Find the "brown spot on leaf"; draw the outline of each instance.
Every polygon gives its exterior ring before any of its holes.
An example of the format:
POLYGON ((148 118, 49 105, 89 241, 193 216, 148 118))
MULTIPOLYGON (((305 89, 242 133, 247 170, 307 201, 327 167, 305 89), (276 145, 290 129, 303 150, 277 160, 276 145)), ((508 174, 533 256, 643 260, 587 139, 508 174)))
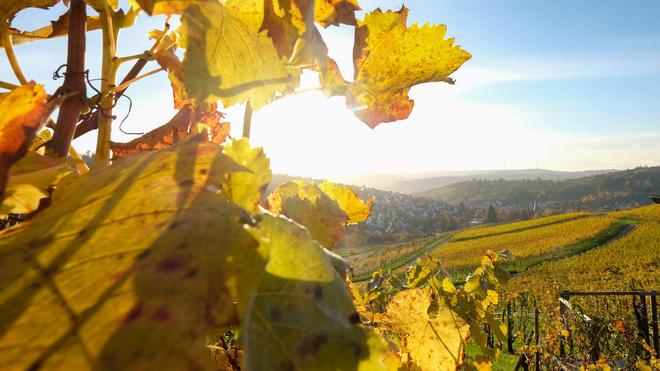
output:
POLYGON ((171 317, 170 313, 168 309, 164 307, 159 307, 157 310, 152 313, 151 318, 155 321, 163 323, 168 321, 171 317))
POLYGON ((158 262, 156 266, 157 270, 164 272, 170 273, 179 269, 184 265, 184 258, 179 255, 172 255, 165 258, 158 262))
POLYGON ((313 335, 309 336, 304 336, 300 345, 297 349, 298 353, 301 357, 312 356, 319 351, 320 347, 328 340, 324 335, 313 335))
POLYGON ((281 318, 281 314, 278 308, 271 308, 269 312, 269 316, 271 320, 271 321, 276 322, 280 320, 281 318))
POLYGON ((124 319, 123 318, 122 324, 128 324, 139 318, 142 315, 143 309, 141 304, 137 304, 136 306, 131 309, 124 319))

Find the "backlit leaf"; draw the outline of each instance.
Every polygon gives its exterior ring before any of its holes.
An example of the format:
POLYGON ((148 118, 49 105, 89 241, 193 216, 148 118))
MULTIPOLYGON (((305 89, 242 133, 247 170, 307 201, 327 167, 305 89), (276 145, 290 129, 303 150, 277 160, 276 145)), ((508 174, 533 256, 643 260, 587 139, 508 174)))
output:
POLYGON ((5 196, 0 205, 0 215, 5 215, 10 213, 17 214, 29 214, 37 210, 41 200, 49 196, 49 188, 55 184, 59 180, 65 176, 73 173, 70 165, 59 160, 41 155, 35 152, 28 152, 27 155, 12 166, 5 196))
POLYGON ((250 22, 245 21, 240 13, 216 1, 190 6, 182 16, 182 24, 179 41, 181 46, 186 48, 184 61, 185 73, 185 85, 188 96, 200 100, 211 98, 220 99, 224 107, 249 101, 254 109, 258 109, 273 100, 276 94, 281 94, 292 89, 296 83, 299 72, 287 67, 284 59, 278 57, 272 42, 264 33, 258 33, 250 22))
POLYGON ((313 238, 327 248, 332 248, 341 238, 349 219, 344 212, 335 201, 317 187, 313 182, 306 185, 301 181, 291 181, 278 186, 267 198, 267 208, 275 214, 282 214, 305 226, 313 238))
POLYGON ((192 110, 191 106, 184 106, 169 122, 129 142, 125 143, 110 142, 110 146, 113 152, 113 160, 131 156, 144 151, 152 151, 168 147, 181 141, 191 135, 202 132, 198 128, 192 129, 196 125, 202 125, 202 128, 208 131, 209 140, 218 144, 222 143, 228 134, 228 123, 221 123, 222 115, 216 111, 198 113, 192 110))
POLYGON ((43 8, 45 9, 54 5, 61 1, 59 0, 2 0, 0 3, 0 22, 6 20, 10 20, 20 11, 24 9, 32 7, 43 8))
POLYGON ((383 318, 382 327, 400 338, 401 344, 400 352, 409 356, 410 367, 415 366, 423 370, 446 370, 455 369, 462 363, 464 342, 468 334, 468 326, 446 307, 441 306, 435 318, 430 318, 427 312, 431 302, 430 296, 421 289, 410 289, 396 293, 387 306, 387 311, 383 318))
POLYGON ((219 189, 228 173, 243 169, 221 153, 221 146, 192 138, 174 147, 129 158, 106 168, 84 174, 54 193, 52 206, 32 219, 0 234, 0 358, 0 369, 125 370, 163 369, 184 370, 212 369, 210 355, 205 346, 208 335, 222 326, 238 325, 239 311, 247 307, 266 262, 258 249, 258 243, 244 227, 245 212, 212 189, 219 189))
POLYGON ((454 44, 454 38, 444 39, 447 28, 443 25, 414 25, 407 27, 408 8, 403 7, 398 12, 383 12, 379 9, 367 14, 355 32, 354 55, 354 82, 349 89, 347 103, 361 120, 371 127, 383 123, 407 118, 411 111, 414 103, 408 96, 409 88, 420 83, 439 81, 453 83, 449 76, 472 56, 454 44))
POLYGON ((269 260, 241 332, 246 351, 246 366, 248 370, 305 370, 309 369, 346 370, 384 370, 381 352, 383 347, 380 338, 371 331, 359 326, 359 317, 343 282, 335 271, 328 257, 317 243, 310 239, 306 231, 282 218, 264 214, 258 221, 259 227, 252 232, 268 250, 269 260))
MULTIPOLYGON (((8 31, 12 36, 13 45, 21 44, 33 41, 44 40, 60 37, 68 36, 69 16, 69 12, 66 12, 56 20, 50 22, 51 24, 47 26, 41 27, 32 31, 21 31, 14 28, 9 28, 8 31)), ((101 29, 101 23, 98 16, 91 16, 87 18, 87 31, 91 31, 101 29)))
POLYGON ((333 199, 346 214, 349 218, 348 223, 353 224, 367 220, 371 212, 371 209, 375 200, 375 197, 371 197, 368 201, 364 202, 351 188, 346 186, 332 183, 326 180, 317 186, 322 190, 322 191, 333 199))
POLYGON ((180 14, 184 12, 186 8, 192 5, 204 3, 217 2, 216 0, 128 0, 135 7, 136 5, 150 15, 158 15, 162 14, 169 15, 180 14))
POLYGON ((9 173, 9 168, 26 154, 36 132, 40 128, 49 112, 46 102, 46 94, 42 86, 32 82, 16 89, 9 93, 0 95, 0 151, 0 200, 2 200, 9 173))
POLYGON ((356 25, 357 21, 355 15, 355 11, 360 10, 357 0, 316 0, 315 5, 315 21, 324 27, 332 25, 336 26, 340 24, 352 25, 356 25))
POLYGON ((252 213, 258 210, 259 203, 266 189, 272 178, 272 174, 270 170, 270 161, 261 148, 251 148, 248 139, 240 139, 230 142, 225 146, 224 153, 233 159, 249 171, 237 172, 230 174, 227 182, 223 184, 222 192, 230 200, 252 213))

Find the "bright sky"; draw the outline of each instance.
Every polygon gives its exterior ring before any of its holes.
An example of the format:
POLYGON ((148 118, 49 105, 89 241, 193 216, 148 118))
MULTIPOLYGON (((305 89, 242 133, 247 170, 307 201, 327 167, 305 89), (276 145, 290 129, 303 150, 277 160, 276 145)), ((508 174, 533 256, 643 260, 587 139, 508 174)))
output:
MULTIPOLYGON (((513 1, 409 0, 405 4, 411 9, 409 23, 445 23, 448 27, 448 34, 474 57, 452 76, 458 81, 454 86, 440 83, 417 86, 410 92, 416 106, 409 119, 371 129, 356 119, 340 98, 327 99, 319 92, 299 94, 274 103, 253 114, 252 144, 265 147, 274 171, 337 180, 359 173, 400 174, 441 170, 509 169, 541 167, 556 170, 577 170, 632 167, 640 165, 660 165, 660 21, 660 2, 651 0, 628 2, 594 0, 577 2, 570 0, 541 2, 522 0, 513 1)), ((128 94, 133 98, 134 107, 124 126, 126 131, 147 131, 166 122, 172 114, 169 84, 164 74, 129 88, 128 94)), ((52 80, 52 73, 65 59, 65 40, 18 45, 17 53, 29 78, 45 83, 52 92, 60 83, 52 80)), ((346 78, 352 78, 352 29, 332 27, 322 32, 332 55, 338 62, 346 78)), ((146 30, 162 27, 163 17, 143 17, 141 26, 122 31, 119 42, 121 56, 146 50, 150 44, 145 35, 146 30)), ((54 14, 60 14, 64 8, 60 6, 54 11, 29 10, 18 15, 15 25, 27 29, 41 26, 54 14)), ((97 76, 100 64, 100 34, 93 31, 88 40, 89 67, 97 76)), ((361 0, 362 9, 398 9, 403 1, 381 1, 361 0)), ((240 137, 243 107, 225 109, 234 125, 232 133, 240 137)), ((79 151, 93 150, 95 137, 90 133, 74 142, 79 151)), ((0 57, 0 80, 15 82, 6 60, 0 57)), ((318 86, 314 75, 307 74, 303 83, 307 88, 318 86)), ((113 140, 124 141, 133 139, 114 129, 113 140)), ((116 110, 119 116, 126 112, 127 106, 123 101, 116 110)))

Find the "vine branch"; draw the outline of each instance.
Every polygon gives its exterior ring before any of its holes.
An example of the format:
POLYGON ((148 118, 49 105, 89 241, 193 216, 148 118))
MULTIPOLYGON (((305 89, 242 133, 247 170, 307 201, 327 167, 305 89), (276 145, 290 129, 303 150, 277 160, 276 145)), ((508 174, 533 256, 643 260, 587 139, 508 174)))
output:
POLYGON ((69 152, 70 145, 75 133, 77 123, 80 117, 86 95, 85 74, 86 23, 87 19, 85 0, 71 0, 68 35, 67 65, 64 82, 62 88, 62 94, 74 93, 65 99, 60 108, 52 140, 47 143, 47 151, 59 157, 65 157, 69 152))
POLYGON ((249 139, 250 136, 251 124, 253 109, 249 101, 246 104, 245 108, 243 126, 243 137, 249 139))
POLYGON ((112 108, 114 104, 114 95, 112 91, 114 89, 117 67, 117 63, 115 63, 116 46, 115 33, 113 29, 112 14, 107 2, 103 1, 104 8, 100 10, 99 14, 101 19, 103 40, 102 70, 101 83, 101 94, 99 107, 98 124, 98 131, 96 153, 94 167, 103 167, 109 165, 110 157, 110 149, 111 127, 113 119, 112 108))
MULTIPOLYGON (((5 31, 6 32, 2 32, 2 40, 4 48, 12 69, 18 80, 21 85, 24 85, 28 83, 27 79, 23 73, 13 47, 12 37, 10 33, 5 31)), ((5 25, 3 28, 7 26, 5 25)))

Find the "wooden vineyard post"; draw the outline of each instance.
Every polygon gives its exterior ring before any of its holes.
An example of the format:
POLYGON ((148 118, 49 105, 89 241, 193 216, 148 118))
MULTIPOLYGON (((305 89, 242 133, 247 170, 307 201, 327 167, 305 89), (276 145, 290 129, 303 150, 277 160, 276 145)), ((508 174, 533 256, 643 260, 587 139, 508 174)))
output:
POLYGON ((660 338, 658 332, 658 323, 657 300, 657 295, 650 295, 651 303, 652 321, 653 341, 653 345, 656 355, 660 353, 660 343, 659 345, 660 338))
POLYGON ((513 326, 511 312, 511 302, 510 300, 507 304, 507 347, 510 354, 515 354, 513 347, 514 338, 513 335, 513 326))
POLYGON ((536 370, 540 370, 540 352, 539 345, 540 341, 539 326, 539 312, 538 307, 535 306, 534 314, 535 328, 535 343, 536 347, 535 362, 535 368, 536 370))
POLYGON ((642 294, 633 296, 633 307, 638 326, 638 330, 639 336, 645 340, 649 345, 650 341, 649 332, 648 313, 646 303, 646 296, 642 294))

